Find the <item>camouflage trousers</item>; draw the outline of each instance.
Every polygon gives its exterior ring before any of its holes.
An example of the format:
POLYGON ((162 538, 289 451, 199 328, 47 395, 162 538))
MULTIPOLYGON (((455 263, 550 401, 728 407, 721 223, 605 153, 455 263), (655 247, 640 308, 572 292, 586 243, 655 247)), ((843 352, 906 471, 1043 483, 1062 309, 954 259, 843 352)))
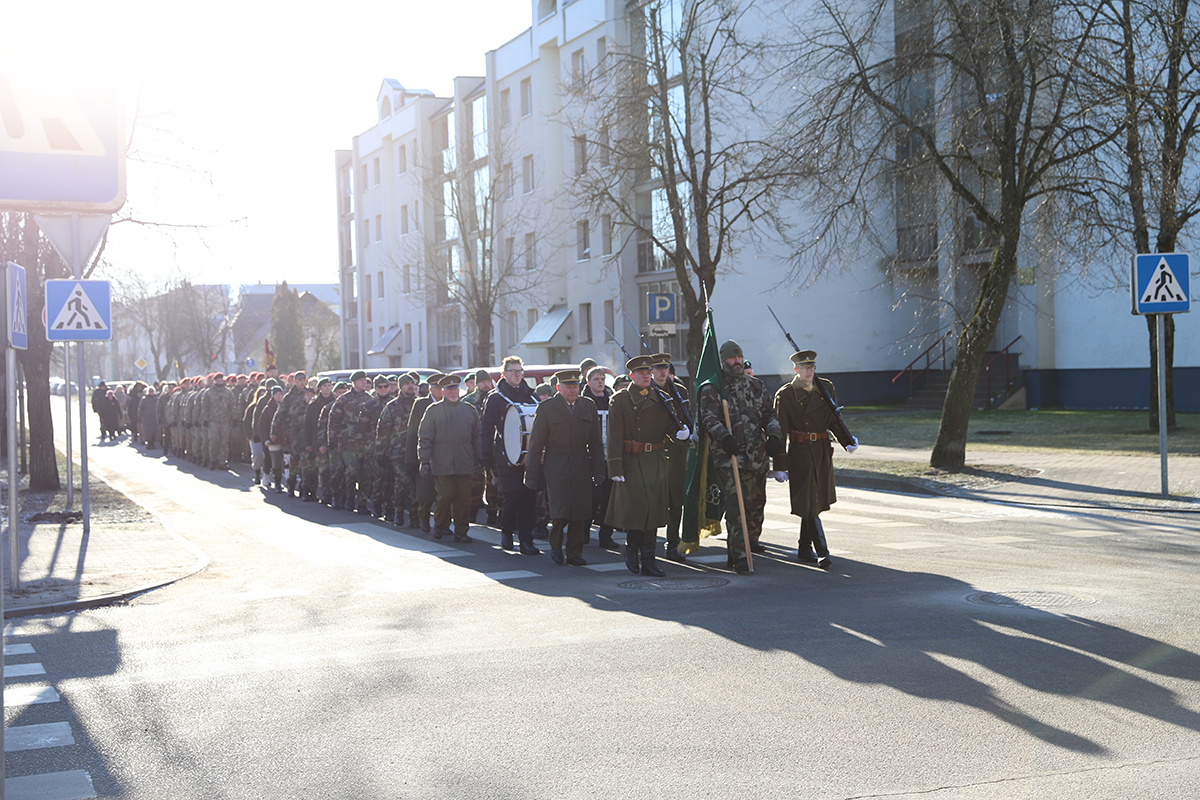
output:
POLYGON ((377 461, 374 465, 374 477, 371 498, 377 513, 382 513, 385 507, 393 504, 395 475, 394 465, 389 457, 381 457, 382 464, 377 461))
MULTIPOLYGON (((716 471, 725 509, 725 524, 728 548, 734 559, 740 559, 746 557, 746 548, 742 533, 741 517, 737 497, 732 467, 718 467, 716 471)), ((761 535, 765 512, 766 494, 766 471, 739 470, 739 474, 746 515, 747 531, 751 542, 756 543, 761 535)))
POLYGON ((333 473, 334 495, 342 495, 347 505, 355 507, 368 501, 371 487, 365 469, 365 460, 359 447, 348 447, 340 451, 340 464, 335 463, 333 473))
POLYGON ((210 464, 221 466, 231 461, 230 446, 230 424, 214 422, 204 429, 207 436, 207 452, 205 460, 210 464))
POLYGON ((312 448, 308 447, 301 452, 298 459, 299 463, 300 477, 299 487, 302 497, 316 492, 318 475, 316 456, 312 448))
POLYGON ((399 512, 407 509, 415 515, 416 500, 415 495, 415 488, 412 475, 404 465, 393 471, 392 493, 392 503, 396 511, 399 512))

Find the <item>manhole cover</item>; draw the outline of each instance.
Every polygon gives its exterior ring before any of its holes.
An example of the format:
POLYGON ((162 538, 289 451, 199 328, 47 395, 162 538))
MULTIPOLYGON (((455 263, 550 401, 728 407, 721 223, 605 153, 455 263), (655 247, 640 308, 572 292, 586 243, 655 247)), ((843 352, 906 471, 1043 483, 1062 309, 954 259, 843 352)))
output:
POLYGON ((730 582, 726 579, 700 577, 702 578, 674 578, 631 580, 618 584, 619 588, 638 590, 663 591, 696 590, 709 589, 726 585, 730 582))
POLYGON ((1081 596, 1039 591, 1016 591, 1003 593, 980 592, 972 593, 966 597, 967 601, 981 605, 1009 608, 1023 608, 1052 609, 1093 604, 1095 600, 1085 596, 1081 596))

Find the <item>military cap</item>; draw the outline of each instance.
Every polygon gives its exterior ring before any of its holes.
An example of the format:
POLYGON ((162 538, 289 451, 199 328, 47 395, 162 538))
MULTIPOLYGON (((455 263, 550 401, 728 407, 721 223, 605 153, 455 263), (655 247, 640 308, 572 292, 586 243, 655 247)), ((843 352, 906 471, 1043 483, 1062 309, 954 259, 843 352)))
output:
POLYGON ((803 350, 792 354, 790 358, 793 364, 797 366, 804 364, 814 364, 817 356, 816 351, 808 350, 803 350))
POLYGON ((626 366, 627 371, 630 373, 640 369, 650 369, 652 360, 650 356, 637 356, 627 361, 626 366))
POLYGON ((547 383, 541 383, 534 390, 536 396, 548 396, 553 395, 554 391, 552 387, 547 383))
POLYGON ((743 352, 739 344, 736 341, 728 340, 719 347, 719 358, 723 361, 736 356, 742 356, 743 352))
POLYGON ((276 379, 268 379, 265 383, 265 388, 272 389, 280 385, 276 379))
POLYGON ((331 384, 332 380, 328 377, 323 377, 318 380, 317 385, 318 389, 323 386, 327 384, 331 384))
POLYGON ((580 373, 584 375, 589 375, 592 369, 598 366, 597 362, 590 358, 585 358, 580 362, 579 369, 580 373))
POLYGON ((557 377, 557 373, 552 374, 546 382, 553 388, 557 385, 558 381, 557 377))
POLYGON ((221 372, 216 372, 211 375, 212 380, 217 381, 217 380, 224 381, 226 376, 221 372))
POLYGON ((444 373, 436 372, 424 378, 427 385, 441 385, 437 382, 446 375, 444 373))
POLYGON ((338 381, 334 387, 334 391, 343 390, 349 390, 350 386, 346 381, 338 381))
POLYGON ((411 379, 415 383, 420 383, 421 379, 420 375, 415 371, 411 371, 406 373, 411 379))
POLYGON ((579 384, 582 379, 580 371, 573 369, 569 369, 556 372, 554 376, 557 380, 558 385, 573 384, 579 384))
POLYGON ((305 386, 304 391, 305 394, 316 394, 316 388, 312 386, 305 386))
POLYGON ((450 387, 456 387, 460 385, 462 379, 456 375, 442 375, 437 380, 437 385, 441 386, 444 389, 450 387))
POLYGON ((278 393, 283 394, 284 390, 282 386, 277 385, 272 388, 272 393, 278 393))
POLYGON ((398 387, 403 387, 403 386, 415 383, 415 382, 411 374, 407 373, 403 373, 397 377, 397 383, 398 387))
POLYGON ((631 382, 631 380, 628 374, 622 374, 615 377, 614 382, 614 388, 627 384, 631 382))
POLYGON ((349 375, 349 381, 352 383, 362 379, 366 379, 367 377, 366 373, 362 370, 358 370, 349 375))
POLYGON ((650 357, 652 361, 651 366, 654 367, 669 367, 671 364, 671 355, 667 353, 659 353, 651 356, 650 357))
POLYGON ((379 375, 375 377, 373 385, 377 387, 389 385, 389 380, 388 376, 384 375, 379 375))
POLYGON ((307 374, 305 370, 297 370, 293 375, 293 380, 298 380, 307 378, 307 374))
POLYGON ((491 374, 485 369, 479 369, 474 373, 474 377, 476 382, 483 381, 488 381, 492 380, 491 374))

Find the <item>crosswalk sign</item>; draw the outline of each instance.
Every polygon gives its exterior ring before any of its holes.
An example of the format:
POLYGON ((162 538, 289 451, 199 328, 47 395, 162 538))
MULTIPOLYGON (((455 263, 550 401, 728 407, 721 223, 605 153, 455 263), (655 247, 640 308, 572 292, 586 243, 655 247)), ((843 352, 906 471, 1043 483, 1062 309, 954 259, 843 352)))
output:
POLYGON ((109 281, 67 280, 46 280, 46 314, 47 340, 52 341, 108 341, 112 339, 111 306, 111 287, 109 281))
POLYGON ((4 267, 3 291, 3 321, 7 332, 5 343, 10 347, 17 349, 28 349, 26 284, 24 267, 9 261, 4 267))
POLYGON ((1131 286, 1132 313, 1137 314, 1152 314, 1185 313, 1190 311, 1190 256, 1185 253, 1162 253, 1158 254, 1139 254, 1134 256, 1131 286))

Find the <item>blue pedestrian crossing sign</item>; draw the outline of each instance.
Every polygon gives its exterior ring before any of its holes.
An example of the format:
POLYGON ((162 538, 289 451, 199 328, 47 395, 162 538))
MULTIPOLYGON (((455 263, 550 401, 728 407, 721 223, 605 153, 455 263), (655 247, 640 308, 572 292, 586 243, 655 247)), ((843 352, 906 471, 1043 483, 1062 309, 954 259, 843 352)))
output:
POLYGON ((3 319, 7 333, 6 344, 14 349, 27 349, 28 339, 28 322, 25 271, 22 266, 9 262, 4 267, 3 319))
POLYGON ((48 341, 108 341, 112 339, 111 300, 111 287, 109 281, 85 280, 46 280, 46 317, 47 337, 48 341))
POLYGON ((1132 312, 1136 314, 1156 314, 1185 313, 1190 311, 1190 255, 1185 253, 1162 253, 1158 254, 1139 254, 1134 256, 1133 271, 1131 278, 1131 288, 1132 312))

